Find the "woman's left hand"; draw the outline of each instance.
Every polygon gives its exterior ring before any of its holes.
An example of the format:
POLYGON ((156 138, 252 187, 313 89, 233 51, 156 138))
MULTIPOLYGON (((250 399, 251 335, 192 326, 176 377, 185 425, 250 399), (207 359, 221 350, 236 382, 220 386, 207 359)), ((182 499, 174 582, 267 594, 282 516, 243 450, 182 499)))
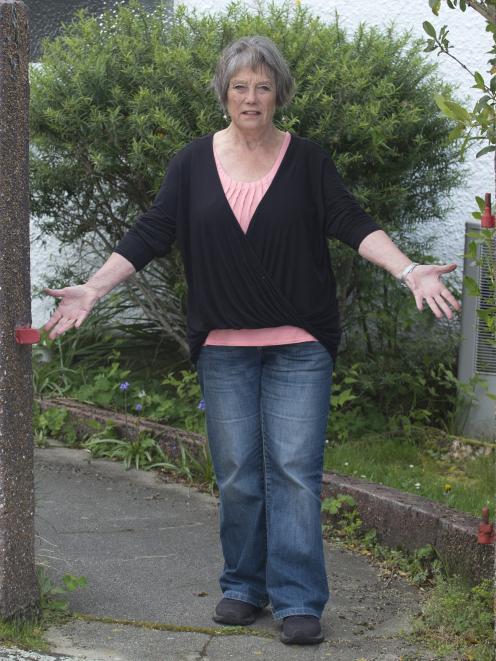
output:
POLYGON ((419 311, 423 311, 423 301, 425 300, 435 316, 438 318, 445 316, 450 320, 453 315, 453 310, 459 311, 461 308, 460 304, 447 288, 441 279, 442 275, 452 272, 457 268, 456 264, 451 264, 447 265, 417 265, 406 278, 406 283, 414 295, 417 307, 419 311))

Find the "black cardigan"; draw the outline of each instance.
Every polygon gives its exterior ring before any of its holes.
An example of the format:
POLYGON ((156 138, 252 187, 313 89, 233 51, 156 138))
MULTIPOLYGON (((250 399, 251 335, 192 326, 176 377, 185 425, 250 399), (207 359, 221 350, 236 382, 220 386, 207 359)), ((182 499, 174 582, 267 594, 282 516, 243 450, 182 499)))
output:
POLYGON ((335 360, 340 334, 335 282, 331 267, 327 238, 337 238, 356 249, 367 235, 380 228, 347 191, 329 155, 312 141, 292 135, 290 143, 274 179, 257 208, 245 235, 233 213, 222 188, 213 155, 213 135, 207 135, 192 142, 178 152, 170 162, 166 176, 151 208, 137 219, 136 223, 124 236, 115 249, 139 270, 154 258, 165 256, 176 238, 183 258, 188 288, 187 315, 187 334, 192 363, 196 363, 202 345, 211 330, 273 327, 290 325, 302 328, 317 338, 335 360))

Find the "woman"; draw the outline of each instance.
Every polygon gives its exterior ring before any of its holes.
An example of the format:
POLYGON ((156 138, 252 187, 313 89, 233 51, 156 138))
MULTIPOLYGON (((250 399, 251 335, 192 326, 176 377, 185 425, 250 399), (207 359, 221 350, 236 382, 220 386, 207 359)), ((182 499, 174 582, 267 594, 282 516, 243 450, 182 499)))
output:
POLYGON ((320 522, 320 495, 324 443, 330 397, 331 377, 339 340, 339 319, 327 241, 330 236, 348 243, 364 258, 387 270, 411 290, 421 311, 424 299, 437 317, 450 317, 460 306, 439 278, 457 266, 416 265, 404 255, 346 191, 329 155, 314 143, 277 129, 273 123, 274 111, 292 101, 293 81, 287 65, 276 46, 265 37, 240 38, 223 51, 212 86, 231 121, 226 129, 193 141, 172 158, 162 186, 152 206, 125 235, 103 267, 83 285, 46 292, 63 300, 45 327, 53 338, 72 327, 79 327, 100 297, 154 259, 165 255, 176 238, 183 256, 188 287, 188 340, 206 404, 207 431, 220 493, 220 533, 225 563, 220 583, 224 595, 215 610, 214 621, 234 625, 249 625, 268 603, 276 620, 282 620, 282 642, 308 645, 323 641, 320 618, 328 596, 320 522))

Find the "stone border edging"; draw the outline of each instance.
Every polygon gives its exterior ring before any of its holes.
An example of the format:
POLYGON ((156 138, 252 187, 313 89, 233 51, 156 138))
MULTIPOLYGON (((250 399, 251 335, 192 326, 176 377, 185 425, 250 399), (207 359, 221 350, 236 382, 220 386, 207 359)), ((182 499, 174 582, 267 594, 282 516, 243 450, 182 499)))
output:
MULTIPOLYGON (((354 498, 362 522, 363 532, 372 529, 376 529, 378 542, 390 547, 413 551, 429 544, 433 546, 445 563, 448 571, 462 575, 475 585, 485 578, 493 579, 495 571, 495 544, 479 544, 477 540, 479 520, 472 515, 463 513, 420 496, 358 478, 325 471, 323 479, 323 497, 335 497, 339 494, 348 494, 354 498)), ((75 400, 58 398, 37 400, 42 410, 57 407, 67 410, 79 433, 95 432, 87 423, 88 419, 104 424, 113 423, 124 437, 134 437, 138 430, 135 416, 127 416, 127 426, 125 415, 81 403, 75 400)), ((152 433, 166 454, 175 456, 179 454, 178 442, 184 443, 193 456, 199 458, 207 439, 201 435, 140 418, 138 429, 152 433)))
POLYGON ((334 473, 324 473, 323 482, 323 491, 326 497, 335 497, 339 493, 349 494, 354 498, 365 531, 375 528, 379 542, 391 548, 400 548, 411 552, 428 544, 435 548, 450 573, 459 574, 466 578, 474 585, 485 578, 494 579, 494 544, 480 544, 477 539, 479 520, 473 516, 448 507, 427 498, 361 479, 334 473))

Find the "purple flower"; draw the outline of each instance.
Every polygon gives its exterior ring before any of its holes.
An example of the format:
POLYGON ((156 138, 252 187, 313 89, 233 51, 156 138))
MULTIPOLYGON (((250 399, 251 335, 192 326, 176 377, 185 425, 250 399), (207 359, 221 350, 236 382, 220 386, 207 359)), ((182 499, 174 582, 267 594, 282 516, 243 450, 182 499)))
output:
POLYGON ((137 405, 136 403, 135 409, 137 413, 141 412, 143 407, 142 406, 142 405, 138 403, 137 405))
POLYGON ((119 387, 121 391, 127 391, 129 387, 129 383, 127 381, 120 383, 119 387))
POLYGON ((206 405, 204 400, 202 399, 201 399, 197 407, 198 409, 203 411, 204 410, 206 409, 206 405))

